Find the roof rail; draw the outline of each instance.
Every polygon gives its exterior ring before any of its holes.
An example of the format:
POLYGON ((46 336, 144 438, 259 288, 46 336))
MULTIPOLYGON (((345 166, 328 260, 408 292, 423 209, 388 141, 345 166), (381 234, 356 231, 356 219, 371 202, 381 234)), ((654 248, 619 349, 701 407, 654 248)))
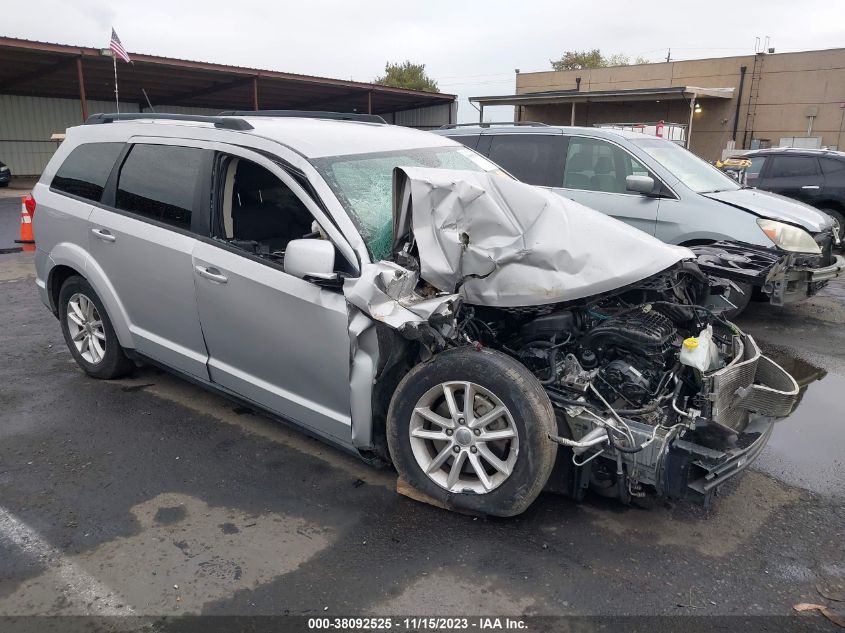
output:
POLYGON ((103 124, 126 120, 169 120, 211 123, 217 128, 233 130, 250 130, 255 128, 246 121, 239 118, 230 118, 219 116, 211 116, 161 113, 100 113, 92 115, 85 121, 85 125, 103 124))
POLYGON ((379 115, 356 113, 348 113, 321 111, 295 110, 258 110, 254 111, 234 110, 221 112, 219 116, 249 116, 287 118, 308 118, 363 122, 387 124, 386 120, 379 115))
POLYGON ((507 126, 545 127, 549 127, 549 125, 541 122, 525 121, 514 122, 512 121, 504 121, 500 122, 488 122, 474 123, 452 124, 447 124, 440 127, 439 129, 450 129, 464 127, 478 127, 487 128, 498 125, 507 126))

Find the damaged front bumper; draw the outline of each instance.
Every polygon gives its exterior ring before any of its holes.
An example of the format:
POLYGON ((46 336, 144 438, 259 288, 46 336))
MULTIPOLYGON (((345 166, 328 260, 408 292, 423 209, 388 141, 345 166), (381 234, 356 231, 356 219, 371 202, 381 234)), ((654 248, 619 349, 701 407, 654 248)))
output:
MULTIPOLYGON (((587 450, 575 448, 574 465, 579 466, 572 493, 577 497, 596 481, 590 471, 597 465, 592 458, 598 457, 616 463, 616 473, 624 473, 619 497, 646 496, 649 489, 655 496, 673 499, 689 498, 706 504, 715 490, 728 480, 746 469, 761 453, 770 439, 776 419, 789 415, 798 401, 799 386, 792 376, 772 360, 763 354, 751 336, 738 333, 733 337, 734 357, 726 367, 703 375, 699 400, 684 419, 669 426, 655 425, 632 419, 623 420, 634 438, 634 444, 644 448, 636 452, 617 451, 611 446, 595 443, 587 450)), ((576 443, 596 436, 595 416, 570 409, 566 415, 576 443)))
POLYGON ((747 284, 759 289, 768 296, 772 305, 781 306, 802 301, 817 294, 831 280, 845 273, 845 257, 832 254, 829 244, 823 246, 823 254, 789 253, 785 254, 772 248, 739 242, 717 242, 713 244, 692 247, 700 268, 708 274, 738 283, 747 284))

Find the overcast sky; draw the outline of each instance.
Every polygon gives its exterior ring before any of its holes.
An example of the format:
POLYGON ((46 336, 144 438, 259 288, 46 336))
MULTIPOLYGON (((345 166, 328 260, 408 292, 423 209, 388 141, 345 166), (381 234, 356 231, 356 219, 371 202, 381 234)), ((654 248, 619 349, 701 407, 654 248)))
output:
MULTIPOLYGON (((671 47, 673 60, 753 53, 756 36, 769 36, 777 52, 845 47, 845 0, 744 0, 739 2, 640 0, 543 0, 463 2, 435 0, 404 2, 209 0, 3 0, 0 35, 68 44, 107 47, 112 24, 128 51, 212 62, 365 81, 370 81, 382 72, 385 62, 409 59, 424 64, 443 92, 459 94, 459 120, 474 121, 478 115, 466 98, 470 96, 514 93, 514 68, 524 72, 550 69, 549 60, 568 50, 599 48, 606 53, 623 53, 662 61, 671 47)), ((485 118, 509 118, 508 112, 485 110, 485 118)))

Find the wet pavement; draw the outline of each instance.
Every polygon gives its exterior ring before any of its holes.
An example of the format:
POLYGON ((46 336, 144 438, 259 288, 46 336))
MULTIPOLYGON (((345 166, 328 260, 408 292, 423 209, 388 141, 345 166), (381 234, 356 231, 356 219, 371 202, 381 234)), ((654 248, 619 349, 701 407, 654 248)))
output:
POLYGON ((546 493, 523 515, 510 519, 483 519, 452 514, 397 495, 393 471, 381 470, 149 366, 124 380, 104 382, 84 377, 66 350, 56 320, 37 300, 29 254, 0 255, 0 360, 0 614, 302 614, 307 615, 398 614, 506 614, 789 615, 797 602, 826 602, 816 585, 845 581, 845 506, 842 461, 845 427, 838 405, 845 393, 845 305, 839 297, 845 285, 841 280, 809 303, 776 311, 755 304, 739 322, 807 386, 797 412, 777 425, 770 445, 752 469, 726 487, 709 510, 681 502, 643 509, 591 497, 581 504, 546 493))

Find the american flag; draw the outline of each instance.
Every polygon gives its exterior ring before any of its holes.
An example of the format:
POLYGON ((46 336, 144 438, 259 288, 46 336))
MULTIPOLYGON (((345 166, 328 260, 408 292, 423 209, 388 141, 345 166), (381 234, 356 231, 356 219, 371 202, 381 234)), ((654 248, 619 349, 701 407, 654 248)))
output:
POLYGON ((121 59, 125 62, 131 62, 129 57, 118 37, 115 30, 112 28, 111 38, 110 43, 110 49, 115 56, 121 59))

